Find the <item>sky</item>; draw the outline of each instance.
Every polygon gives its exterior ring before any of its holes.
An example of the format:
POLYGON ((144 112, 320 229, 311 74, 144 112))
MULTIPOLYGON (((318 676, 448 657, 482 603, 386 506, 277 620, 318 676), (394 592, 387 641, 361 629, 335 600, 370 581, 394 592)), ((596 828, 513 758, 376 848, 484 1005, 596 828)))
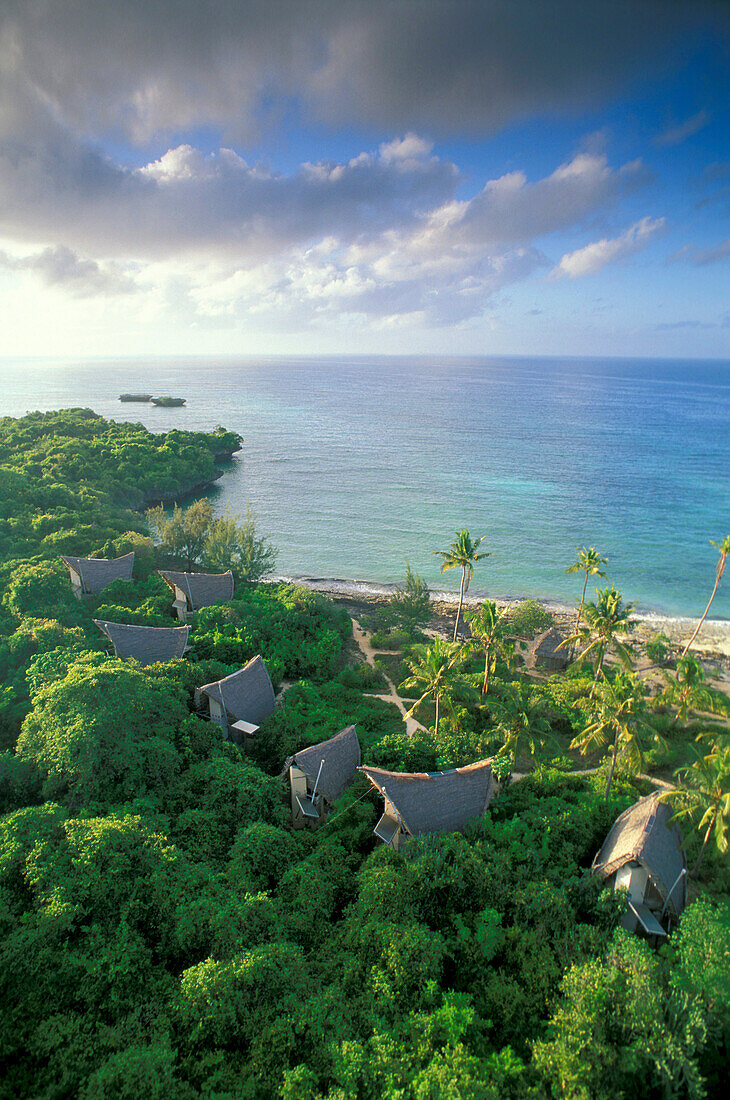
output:
POLYGON ((4 0, 0 8, 0 356, 425 353, 730 358, 730 3, 717 0, 249 0, 4 0))

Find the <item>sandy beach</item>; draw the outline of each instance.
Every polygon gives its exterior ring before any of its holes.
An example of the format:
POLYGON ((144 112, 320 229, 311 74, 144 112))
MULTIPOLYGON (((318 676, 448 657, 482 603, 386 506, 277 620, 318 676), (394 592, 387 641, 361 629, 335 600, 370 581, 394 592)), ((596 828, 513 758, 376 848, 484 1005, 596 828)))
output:
MULTIPOLYGON (((283 576, 275 579, 290 581, 355 605, 369 606, 388 601, 396 591, 396 586, 366 581, 300 576, 283 576)), ((636 611, 633 617, 637 624, 632 638, 640 643, 659 633, 665 634, 675 646, 684 646, 694 630, 699 618, 663 616, 656 613, 636 611)), ((720 661, 723 666, 730 666, 730 621, 708 618, 692 646, 693 651, 708 659, 720 661)), ((458 594, 449 591, 431 590, 435 619, 451 617, 458 602, 458 594)), ((554 615, 556 624, 566 630, 574 621, 576 609, 553 601, 537 600, 543 607, 554 615)), ((463 605, 468 608, 478 606, 485 597, 467 594, 463 605)), ((495 597, 495 602, 501 607, 530 598, 516 596, 512 598, 495 597)))

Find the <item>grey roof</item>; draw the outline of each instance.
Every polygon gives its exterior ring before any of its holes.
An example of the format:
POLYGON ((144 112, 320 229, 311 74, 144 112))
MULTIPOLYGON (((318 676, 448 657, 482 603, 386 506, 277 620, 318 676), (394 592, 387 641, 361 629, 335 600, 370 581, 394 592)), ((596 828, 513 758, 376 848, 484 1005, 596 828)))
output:
POLYGON ((168 585, 174 590, 176 585, 187 595, 188 609, 192 611, 215 604, 216 602, 229 600, 233 597, 234 587, 233 575, 230 570, 224 573, 218 574, 193 573, 158 570, 159 574, 168 585))
POLYGON ((399 773, 366 766, 361 768, 371 781, 394 805, 407 831, 413 835, 423 833, 460 831, 471 820, 482 816, 488 807, 494 787, 491 760, 481 760, 465 767, 434 773, 399 773))
POLYGON ((118 579, 131 580, 134 562, 134 551, 114 559, 92 558, 81 558, 62 555, 62 559, 68 567, 73 569, 80 575, 85 589, 89 592, 96 594, 100 593, 107 585, 118 579))
POLYGON ((163 662, 183 657, 186 648, 189 629, 187 626, 177 627, 152 627, 114 623, 94 619, 94 623, 106 634, 113 644, 117 656, 121 658, 134 658, 143 666, 158 662, 163 662))
POLYGON ((244 720, 260 726, 275 710, 275 697, 271 680, 261 655, 256 655, 240 670, 216 682, 201 686, 196 692, 196 704, 200 705, 200 697, 204 694, 219 701, 237 720, 244 720))
POLYGON ((635 803, 617 818, 593 863, 593 870, 608 878, 626 864, 634 861, 643 866, 664 902, 672 889, 671 904, 679 916, 685 904, 685 875, 675 887, 677 878, 686 866, 679 830, 671 824, 672 810, 666 803, 659 801, 659 793, 653 793, 635 803))
POLYGON ((350 725, 329 739, 299 751, 291 758, 291 762, 308 776, 313 786, 317 779, 321 762, 324 761, 317 788, 331 804, 337 799, 351 781, 360 763, 361 757, 360 748, 355 725, 350 725))
POLYGON ((536 638, 534 646, 534 654, 537 659, 544 659, 548 658, 562 661, 567 664, 569 656, 567 648, 558 648, 565 639, 563 635, 554 627, 551 627, 536 638))

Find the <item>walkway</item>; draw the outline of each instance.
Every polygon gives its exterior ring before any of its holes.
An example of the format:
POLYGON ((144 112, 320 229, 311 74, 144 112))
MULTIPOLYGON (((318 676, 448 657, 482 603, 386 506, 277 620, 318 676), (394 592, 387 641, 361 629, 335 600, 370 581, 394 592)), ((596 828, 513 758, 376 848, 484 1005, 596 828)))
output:
MULTIPOLYGON (((394 704, 400 712, 406 725, 407 735, 412 736, 416 729, 427 732, 426 728, 412 717, 407 716, 407 708, 403 700, 399 695, 393 682, 381 667, 378 671, 383 675, 389 688, 389 693, 364 693, 376 698, 394 704)), ((392 651, 376 650, 371 646, 367 633, 356 619, 352 619, 354 637, 367 662, 371 667, 376 668, 376 657, 381 654, 391 653, 392 651)), ((641 772, 636 778, 644 780, 663 790, 670 790, 675 789, 673 784, 641 772)), ((586 776, 594 774, 600 770, 599 768, 575 769, 567 775, 586 776)), ((527 777, 531 773, 513 773, 511 781, 516 782, 527 777)), ((438 632, 432 631, 426 631, 435 637, 438 632)))
MULTIPOLYGON (((389 688, 389 693, 365 693, 375 698, 394 704, 401 714, 406 725, 406 731, 410 737, 417 730, 428 732, 425 727, 414 718, 407 715, 407 708, 403 700, 398 693, 394 684, 383 668, 377 670, 383 675, 389 688)), ((376 668, 376 657, 380 654, 386 653, 391 651, 378 651, 373 649, 368 638, 367 633, 361 626, 357 620, 353 619, 353 631, 355 640, 364 656, 366 661, 371 667, 376 668)))

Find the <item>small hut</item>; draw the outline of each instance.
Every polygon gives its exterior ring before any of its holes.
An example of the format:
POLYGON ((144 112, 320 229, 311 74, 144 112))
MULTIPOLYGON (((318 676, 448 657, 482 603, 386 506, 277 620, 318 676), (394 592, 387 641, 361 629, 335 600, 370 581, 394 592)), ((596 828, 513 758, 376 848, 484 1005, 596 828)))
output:
POLYGON ((131 580, 134 566, 134 551, 114 559, 92 558, 82 558, 70 556, 62 556, 62 560, 68 568, 74 594, 78 599, 87 594, 99 594, 107 585, 117 580, 131 580))
POLYGON ((275 711, 275 696, 271 679, 261 656, 257 655, 238 671, 220 680, 200 687, 195 693, 196 706, 200 709, 207 704, 210 719, 221 725, 226 736, 237 742, 255 736, 261 724, 275 711))
POLYGON ((492 771, 491 760, 482 760, 467 766, 443 772, 427 773, 399 773, 366 766, 360 768, 382 795, 385 803, 384 812, 374 830, 374 834, 385 843, 397 850, 410 838, 422 834, 462 831, 468 822, 482 816, 488 807, 494 792, 496 783, 492 771))
POLYGON ((233 597, 234 581, 231 571, 219 574, 193 573, 158 570, 159 574, 174 594, 173 608, 176 612, 178 619, 184 622, 189 614, 203 607, 211 606, 218 602, 228 601, 233 597))
POLYGON ((113 644, 116 656, 122 659, 133 658, 143 666, 158 662, 164 662, 183 657, 187 649, 189 627, 153 627, 122 624, 98 620, 93 620, 95 624, 109 639, 113 644))
POLYGON ((301 750, 287 760, 283 775, 288 770, 291 792, 292 821, 294 828, 315 827, 323 821, 328 808, 342 793, 352 780, 361 760, 360 748, 355 725, 350 725, 328 740, 301 750))
POLYGON ((564 636, 554 627, 550 628, 537 637, 533 645, 533 666, 542 668, 548 671, 561 671, 565 669, 569 662, 570 653, 567 647, 559 648, 565 640, 564 636))
POLYGON ((673 810, 654 793, 638 801, 618 817, 593 862, 592 869, 616 889, 624 887, 629 893, 629 909, 622 919, 622 925, 631 931, 641 931, 651 936, 665 936, 672 922, 677 922, 686 902, 686 865, 679 830, 670 823, 673 810))

